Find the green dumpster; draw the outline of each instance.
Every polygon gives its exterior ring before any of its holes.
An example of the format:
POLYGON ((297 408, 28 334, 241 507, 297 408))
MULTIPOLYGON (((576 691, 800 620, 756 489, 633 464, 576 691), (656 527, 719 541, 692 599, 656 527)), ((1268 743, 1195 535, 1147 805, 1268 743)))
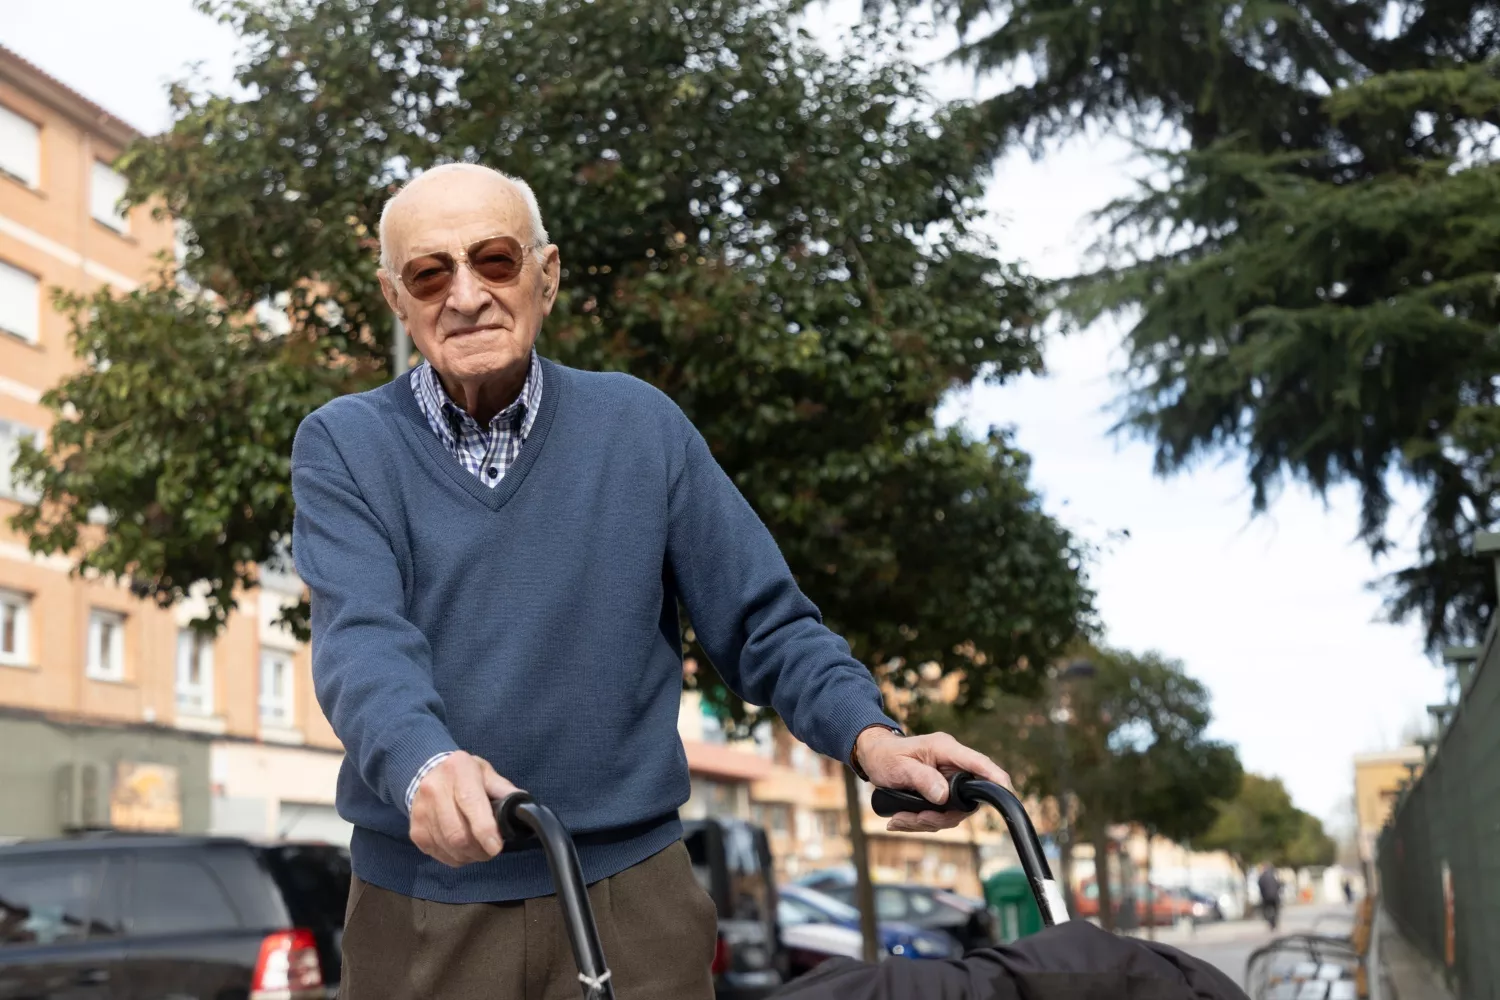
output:
POLYGON ((1010 943, 1021 937, 1041 931, 1043 927, 1042 919, 1025 874, 1020 868, 1001 870, 983 883, 986 902, 996 916, 996 929, 1001 943, 1010 943))

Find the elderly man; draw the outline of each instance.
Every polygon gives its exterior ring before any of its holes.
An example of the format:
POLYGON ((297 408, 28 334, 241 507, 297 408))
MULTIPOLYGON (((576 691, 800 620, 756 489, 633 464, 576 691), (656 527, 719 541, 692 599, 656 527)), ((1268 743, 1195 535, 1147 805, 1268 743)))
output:
MULTIPOLYGON (((382 216, 380 284, 426 361, 406 378, 329 403, 302 423, 293 451, 296 565, 312 592, 313 666, 318 698, 347 752, 337 794, 340 813, 355 826, 342 988, 346 1000, 488 997, 551 999, 574 995, 576 975, 544 857, 537 849, 504 849, 489 804, 519 786, 553 809, 573 833, 620 998, 708 1000, 716 929, 714 906, 691 872, 677 811, 689 797, 689 772, 676 727, 682 672, 678 601, 724 680, 746 700, 774 707, 796 737, 879 783, 945 796, 941 769, 966 768, 1004 782, 995 764, 944 735, 902 738, 869 674, 798 588, 774 542, 682 412, 661 392, 629 376, 573 370, 538 357, 533 346, 558 293, 560 263, 527 185, 486 168, 453 164, 426 171, 389 201, 382 216)), ((897 816, 897 829, 929 830, 957 822, 950 813, 897 816)))

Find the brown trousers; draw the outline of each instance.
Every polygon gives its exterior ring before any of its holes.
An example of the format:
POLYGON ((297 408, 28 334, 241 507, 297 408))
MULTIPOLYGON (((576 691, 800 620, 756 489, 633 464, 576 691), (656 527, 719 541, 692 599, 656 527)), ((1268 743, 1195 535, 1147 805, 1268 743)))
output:
MULTIPOLYGON (((556 896, 507 903, 447 904, 415 899, 353 879, 344 932, 340 1000, 576 1000, 584 995, 556 896)), ((589 887, 589 894, 617 1000, 713 1000, 711 969, 718 922, 713 901, 695 880, 685 846, 680 841, 637 865, 589 887)))

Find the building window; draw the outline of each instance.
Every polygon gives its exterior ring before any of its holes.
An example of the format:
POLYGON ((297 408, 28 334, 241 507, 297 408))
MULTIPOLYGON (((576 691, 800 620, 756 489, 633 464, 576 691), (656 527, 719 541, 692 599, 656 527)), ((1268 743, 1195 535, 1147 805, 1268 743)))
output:
POLYGON ((97 609, 90 612, 86 674, 91 679, 116 682, 123 681, 125 676, 124 661, 124 643, 125 617, 119 613, 97 609))
POLYGON ((95 161, 92 172, 90 205, 93 219, 120 233, 128 233, 128 218, 121 204, 126 192, 126 179, 103 162, 95 161))
POLYGON ((818 834, 825 838, 835 838, 844 836, 844 830, 846 814, 840 810, 827 810, 821 809, 815 811, 815 823, 818 834))
POLYGON ((40 283, 37 276, 0 261, 0 331, 19 338, 25 342, 34 344, 38 342, 40 333, 41 306, 40 283))
POLYGON ((6 174, 33 188, 39 186, 40 170, 40 128, 33 122, 0 105, 0 173, 6 174))
POLYGON ((794 741, 792 737, 784 731, 778 731, 776 735, 773 761, 776 765, 784 767, 792 767, 791 748, 794 741))
POLYGON ((791 809, 788 805, 779 803, 758 803, 754 808, 754 821, 769 831, 776 833, 789 833, 792 829, 792 814, 791 809))
POLYGON ((0 496, 29 503, 37 499, 36 490, 24 489, 15 482, 14 467, 19 455, 21 441, 29 439, 39 448, 43 443, 41 433, 34 429, 0 419, 0 496))
POLYGON ((799 741, 791 746, 789 755, 791 767, 798 773, 804 776, 812 778, 818 778, 823 776, 823 768, 820 756, 799 741))
POLYGON ((15 666, 30 665, 30 601, 27 596, 14 592, 0 590, 0 664, 15 666))
POLYGON ((742 783, 721 781, 706 777, 693 776, 691 780, 691 799, 696 807, 701 807, 704 815, 712 817, 742 817, 744 813, 743 803, 747 802, 748 786, 742 783))
POLYGON ((293 725, 292 679, 293 659, 290 653, 277 650, 264 650, 261 655, 260 692, 259 704, 261 724, 268 727, 289 728, 293 725))
POLYGON ((213 712, 214 667, 212 638, 194 628, 179 629, 176 659, 176 702, 179 713, 194 716, 211 716, 213 712))

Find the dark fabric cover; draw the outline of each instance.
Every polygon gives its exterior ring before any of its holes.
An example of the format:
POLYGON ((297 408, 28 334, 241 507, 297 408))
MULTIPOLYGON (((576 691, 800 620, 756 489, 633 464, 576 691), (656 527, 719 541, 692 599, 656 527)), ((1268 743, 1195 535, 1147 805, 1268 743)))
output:
POLYGON ((1245 993, 1226 975, 1209 964, 1166 945, 1117 936, 1084 921, 1072 921, 1024 938, 1010 946, 977 950, 960 960, 939 961, 891 959, 872 966, 847 959, 832 959, 775 994, 776 1000, 1248 1000, 1245 993))

